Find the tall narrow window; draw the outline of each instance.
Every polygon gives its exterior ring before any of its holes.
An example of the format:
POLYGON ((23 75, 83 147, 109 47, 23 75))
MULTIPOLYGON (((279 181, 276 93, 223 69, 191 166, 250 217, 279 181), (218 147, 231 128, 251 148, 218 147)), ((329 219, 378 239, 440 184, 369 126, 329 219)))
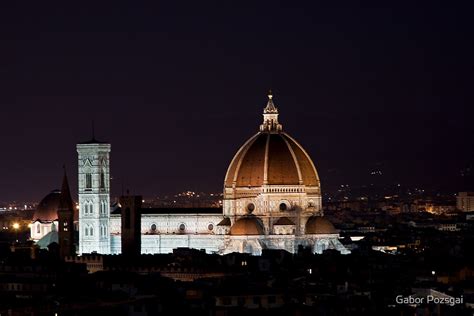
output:
POLYGON ((100 188, 103 189, 105 188, 105 179, 104 172, 105 171, 101 170, 100 177, 100 188))
POLYGON ((94 228, 90 227, 90 236, 93 236, 93 229, 94 228))
POLYGON ((85 188, 88 189, 92 189, 92 177, 91 173, 86 173, 85 177, 86 179, 86 184, 85 188))

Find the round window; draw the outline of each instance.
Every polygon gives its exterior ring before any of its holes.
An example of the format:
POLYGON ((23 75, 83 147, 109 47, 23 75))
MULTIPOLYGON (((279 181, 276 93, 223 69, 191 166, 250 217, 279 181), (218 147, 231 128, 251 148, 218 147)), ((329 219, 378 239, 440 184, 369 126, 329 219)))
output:
POLYGON ((286 203, 282 202, 283 203, 280 203, 279 207, 280 211, 286 211, 288 208, 286 203))
POLYGON ((255 210, 255 205, 253 203, 249 203, 247 206, 247 210, 250 214, 251 213, 255 210))
POLYGON ((154 232, 155 232, 157 228, 156 224, 152 224, 151 227, 151 231, 154 232))
POLYGON ((179 225, 179 229, 180 231, 184 231, 186 228, 185 224, 183 223, 179 225))
POLYGON ((208 230, 211 231, 213 230, 214 226, 212 223, 208 225, 208 230))

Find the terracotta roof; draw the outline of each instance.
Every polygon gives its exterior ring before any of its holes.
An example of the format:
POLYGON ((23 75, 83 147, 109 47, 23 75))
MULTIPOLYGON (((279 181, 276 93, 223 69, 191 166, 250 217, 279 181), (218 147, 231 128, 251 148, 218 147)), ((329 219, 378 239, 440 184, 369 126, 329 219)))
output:
POLYGON ((231 223, 230 218, 226 217, 216 225, 221 226, 231 226, 231 223))
POLYGON ((239 150, 233 159, 228 169, 225 179, 225 187, 232 187, 235 182, 236 187, 261 186, 265 183, 271 185, 297 185, 302 184, 310 186, 315 186, 319 185, 319 178, 316 170, 309 156, 299 144, 287 134, 282 132, 281 133, 259 132, 247 141, 239 150))
POLYGON ((257 218, 253 216, 247 216, 241 218, 235 222, 232 226, 230 230, 230 235, 263 235, 264 233, 263 227, 257 218))
MULTIPOLYGON (((173 207, 151 208, 146 207, 140 209, 141 214, 214 214, 222 214, 222 207, 207 207, 189 208, 183 207, 171 208, 173 207)), ((112 206, 113 210, 111 214, 121 214, 121 208, 117 206, 112 206)))
POLYGON ((32 221, 38 220, 43 221, 53 221, 58 219, 57 211, 59 206, 60 200, 61 190, 55 190, 50 193, 44 197, 38 205, 34 213, 32 221))
POLYGON ((324 217, 320 216, 313 216, 308 219, 308 220, 305 227, 305 233, 308 234, 337 234, 338 232, 330 221, 324 217))

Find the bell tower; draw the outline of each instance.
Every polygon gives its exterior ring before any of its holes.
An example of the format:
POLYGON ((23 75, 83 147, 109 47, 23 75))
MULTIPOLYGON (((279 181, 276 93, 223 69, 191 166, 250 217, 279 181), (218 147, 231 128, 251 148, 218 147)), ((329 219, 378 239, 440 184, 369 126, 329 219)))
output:
POLYGON ((98 141, 93 136, 92 140, 77 144, 78 162, 78 182, 79 204, 79 254, 96 252, 102 254, 110 254, 110 235, 109 231, 110 223, 110 189, 109 156, 111 148, 110 144, 98 141))

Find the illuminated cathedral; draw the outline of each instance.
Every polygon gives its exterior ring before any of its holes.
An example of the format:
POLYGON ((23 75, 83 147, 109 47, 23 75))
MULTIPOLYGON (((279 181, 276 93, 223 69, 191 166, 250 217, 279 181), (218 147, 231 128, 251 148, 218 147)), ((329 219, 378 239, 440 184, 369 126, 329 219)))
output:
MULTIPOLYGON (((110 144, 93 140, 77 144, 78 161, 79 205, 75 215, 75 221, 78 232, 78 254, 94 253, 109 254, 120 254, 135 241, 139 239, 139 252, 144 254, 169 253, 174 249, 180 247, 203 249, 207 252, 223 254, 237 252, 259 255, 263 249, 281 249, 295 253, 300 246, 309 247, 316 253, 321 253, 326 249, 335 249, 345 254, 350 252, 339 242, 339 234, 330 221, 323 217, 320 181, 315 165, 308 154, 298 142, 284 131, 280 123, 278 110, 270 92, 267 104, 263 111, 263 121, 257 133, 248 139, 235 154, 227 170, 224 181, 223 208, 205 209, 141 208, 141 200, 125 197, 118 208, 110 208, 110 144)), ((44 238, 50 238, 60 225, 55 207, 59 202, 60 192, 56 191, 51 193, 40 202, 31 227, 32 239, 45 244, 44 238)))

